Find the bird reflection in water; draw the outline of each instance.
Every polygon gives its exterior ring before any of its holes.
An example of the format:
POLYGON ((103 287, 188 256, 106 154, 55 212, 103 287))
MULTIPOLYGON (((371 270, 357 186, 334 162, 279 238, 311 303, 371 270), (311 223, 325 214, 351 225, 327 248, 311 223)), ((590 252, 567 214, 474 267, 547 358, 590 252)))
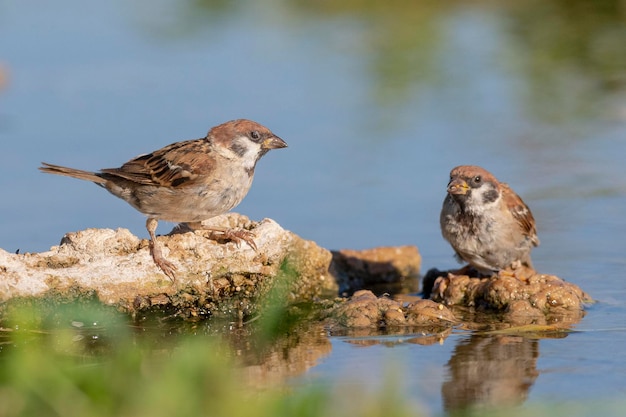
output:
POLYGON ((538 375, 537 366, 537 359, 539 355, 538 340, 516 336, 495 336, 473 335, 465 341, 461 341, 456 347, 447 365, 448 371, 448 376, 442 387, 443 406, 449 412, 460 411, 468 409, 514 406, 522 403, 526 400, 528 392, 538 375))

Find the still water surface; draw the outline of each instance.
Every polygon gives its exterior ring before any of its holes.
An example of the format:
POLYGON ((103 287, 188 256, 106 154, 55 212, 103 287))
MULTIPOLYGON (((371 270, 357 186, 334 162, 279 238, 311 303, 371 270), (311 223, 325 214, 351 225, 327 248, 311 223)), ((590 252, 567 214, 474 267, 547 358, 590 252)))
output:
POLYGON ((626 219, 626 67, 624 15, 618 1, 579 2, 525 1, 513 6, 476 2, 407 6, 401 1, 378 6, 370 2, 316 3, 278 1, 265 4, 240 2, 66 2, 2 2, 0 9, 0 65, 6 79, 0 91, 0 132, 3 163, 0 167, 0 247, 8 251, 42 251, 57 243, 65 232, 91 227, 110 228, 125 227, 146 238, 141 214, 91 184, 41 175, 36 168, 41 160, 90 170, 118 166, 132 157, 176 141, 203 136, 209 127, 233 118, 250 118, 266 125, 288 142, 290 148, 269 154, 259 164, 253 189, 237 210, 255 219, 271 217, 287 228, 330 249, 416 244, 423 255, 424 269, 455 267, 450 249, 439 234, 438 215, 450 168, 460 164, 480 164, 513 186, 534 212, 541 242, 533 257, 536 268, 576 283, 598 301, 567 337, 507 339, 456 332, 439 344, 411 343, 406 335, 369 336, 365 345, 348 336, 330 338, 332 349, 294 383, 347 379, 375 385, 392 365, 405 373, 407 392, 435 414, 462 401, 495 401, 510 394, 523 402, 615 399, 626 394, 626 219))

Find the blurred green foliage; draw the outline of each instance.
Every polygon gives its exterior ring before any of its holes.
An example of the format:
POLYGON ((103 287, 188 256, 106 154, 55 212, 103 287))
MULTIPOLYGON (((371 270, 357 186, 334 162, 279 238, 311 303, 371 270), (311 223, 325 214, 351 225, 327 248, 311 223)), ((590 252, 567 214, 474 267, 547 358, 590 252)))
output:
MULTIPOLYGON (((391 368, 375 393, 352 381, 349 375, 342 381, 314 381, 307 384, 257 380, 245 371, 237 352, 241 349, 226 334, 242 334, 253 350, 263 350, 294 334, 312 332, 306 325, 307 315, 288 308, 275 310, 264 318, 235 330, 186 322, 166 323, 150 329, 160 318, 138 324, 127 317, 92 300, 61 303, 24 302, 4 310, 0 329, 0 417, 23 416, 134 416, 222 416, 226 417, 285 416, 313 417, 318 416, 425 416, 424 410, 403 387, 401 371, 397 366, 391 368)), ((606 415, 617 415, 626 408, 626 404, 605 402, 596 404, 569 404, 536 406, 502 410, 461 410, 449 412, 454 416, 524 416, 545 415, 574 417, 587 415, 591 412, 606 415)), ((287 353, 283 344, 277 351, 287 353)))
POLYGON ((167 22, 183 28, 214 29, 216 21, 250 10, 255 19, 297 27, 304 35, 312 27, 324 28, 328 22, 341 22, 342 31, 329 31, 319 37, 332 37, 329 46, 363 58, 365 71, 370 75, 371 95, 378 104, 385 106, 403 106, 415 96, 432 87, 457 89, 474 82, 472 78, 476 57, 466 56, 463 52, 472 43, 471 52, 480 51, 486 43, 487 55, 478 59, 485 68, 497 68, 497 72, 513 79, 528 115, 551 121, 575 120, 582 116, 596 115, 604 110, 597 102, 610 93, 626 88, 626 55, 623 51, 626 43, 626 6, 623 0, 525 0, 514 2, 496 2, 489 0, 454 1, 444 2, 431 1, 409 2, 398 0, 382 2, 367 0, 329 1, 286 0, 263 7, 244 1, 227 3, 221 0, 192 0, 179 3, 178 18, 167 22), (478 27, 487 28, 479 37, 472 32, 478 27), (469 27, 470 32, 458 32, 461 26, 469 27), (494 39, 485 39, 484 34, 491 35, 494 39))
MULTIPOLYGON (((330 387, 322 384, 305 387, 290 387, 279 384, 260 387, 256 381, 245 380, 238 366, 233 349, 223 337, 205 333, 188 331, 161 345, 163 338, 154 333, 147 336, 124 316, 95 304, 72 302, 53 306, 29 302, 12 308, 5 314, 0 334, 0 416, 178 416, 323 416, 335 414, 337 400, 330 387)), ((371 404, 350 405, 344 413, 377 416, 392 411, 394 415, 414 415, 404 402, 385 392, 371 404), (384 409, 369 405, 385 405, 384 409)))

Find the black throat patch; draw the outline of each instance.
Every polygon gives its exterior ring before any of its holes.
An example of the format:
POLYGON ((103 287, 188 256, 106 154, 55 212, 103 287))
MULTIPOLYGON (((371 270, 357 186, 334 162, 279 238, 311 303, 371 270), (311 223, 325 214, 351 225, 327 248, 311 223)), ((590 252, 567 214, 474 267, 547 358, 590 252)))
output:
POLYGON ((499 195, 497 190, 493 188, 483 194, 483 203, 488 204, 486 203, 491 203, 497 200, 498 196, 499 195))

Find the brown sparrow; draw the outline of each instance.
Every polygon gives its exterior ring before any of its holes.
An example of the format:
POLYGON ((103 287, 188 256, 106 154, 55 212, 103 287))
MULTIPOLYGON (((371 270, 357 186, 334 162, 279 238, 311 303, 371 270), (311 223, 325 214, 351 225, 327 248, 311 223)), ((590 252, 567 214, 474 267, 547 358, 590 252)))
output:
MULTIPOLYGON (((127 162, 120 167, 91 172, 44 163, 39 169, 44 172, 91 181, 104 188, 114 195, 124 200, 148 217, 146 225, 150 238, 150 250, 155 264, 174 281, 176 267, 164 258, 155 236, 158 220, 185 223, 191 228, 210 229, 202 226, 202 221, 227 212, 239 204, 247 194, 252 184, 256 162, 270 150, 286 147, 286 143, 264 126, 250 120, 240 119, 227 122, 211 129, 204 138, 177 142, 148 154, 139 156, 127 162)), ((239 242, 243 240, 256 249, 252 233, 242 230, 220 229, 211 228, 225 238, 239 242)))
POLYGON ((479 166, 458 166, 451 171, 447 191, 440 217, 440 223, 443 236, 451 245, 455 251, 458 260, 467 262, 481 273, 490 275, 494 272, 520 264, 532 268, 530 253, 532 247, 539 245, 533 215, 521 198, 506 184, 500 182, 489 172, 479 166))

